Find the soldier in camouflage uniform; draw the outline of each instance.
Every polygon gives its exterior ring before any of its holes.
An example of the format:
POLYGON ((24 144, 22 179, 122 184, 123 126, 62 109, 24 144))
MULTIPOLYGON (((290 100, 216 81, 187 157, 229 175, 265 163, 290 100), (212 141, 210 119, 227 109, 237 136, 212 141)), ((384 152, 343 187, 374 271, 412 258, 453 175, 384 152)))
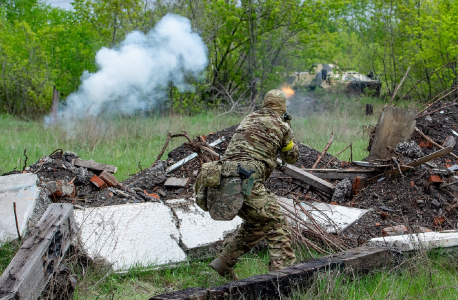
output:
POLYGON ((286 110, 286 96, 281 90, 271 90, 266 94, 262 109, 254 112, 245 117, 236 130, 226 151, 223 158, 223 176, 226 162, 230 165, 234 165, 233 161, 255 171, 256 177, 251 196, 244 196, 243 205, 238 214, 244 221, 233 237, 226 240, 223 245, 222 254, 209 265, 221 275, 229 279, 237 279, 233 267, 241 256, 263 239, 267 240, 270 257, 269 270, 279 270, 295 262, 295 255, 291 247, 291 237, 288 225, 274 195, 264 187, 264 183, 270 176, 277 166, 276 160, 278 152, 286 163, 293 164, 297 162, 299 155, 298 147, 294 140, 293 134, 289 124, 282 117, 286 110))

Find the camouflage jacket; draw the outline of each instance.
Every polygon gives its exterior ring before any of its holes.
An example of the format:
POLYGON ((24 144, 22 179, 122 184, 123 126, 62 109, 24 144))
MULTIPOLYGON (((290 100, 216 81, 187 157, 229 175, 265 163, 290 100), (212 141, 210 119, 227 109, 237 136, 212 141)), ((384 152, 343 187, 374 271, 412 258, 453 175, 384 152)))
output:
POLYGON ((286 163, 291 164, 296 163, 299 157, 299 150, 297 144, 294 140, 294 136, 289 124, 285 122, 277 112, 268 108, 264 108, 250 114, 244 118, 236 130, 224 155, 224 160, 233 161, 259 161, 264 163, 266 167, 262 175, 263 182, 268 179, 277 165, 276 160, 278 152, 282 158, 286 163))

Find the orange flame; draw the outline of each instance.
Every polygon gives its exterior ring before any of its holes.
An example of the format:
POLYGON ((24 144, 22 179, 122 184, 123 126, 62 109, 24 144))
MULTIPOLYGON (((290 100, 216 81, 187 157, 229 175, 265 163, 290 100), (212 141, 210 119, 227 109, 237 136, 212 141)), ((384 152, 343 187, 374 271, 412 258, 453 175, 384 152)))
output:
POLYGON ((295 92, 287 83, 284 83, 281 89, 286 95, 287 98, 289 98, 293 96, 294 96, 295 92))

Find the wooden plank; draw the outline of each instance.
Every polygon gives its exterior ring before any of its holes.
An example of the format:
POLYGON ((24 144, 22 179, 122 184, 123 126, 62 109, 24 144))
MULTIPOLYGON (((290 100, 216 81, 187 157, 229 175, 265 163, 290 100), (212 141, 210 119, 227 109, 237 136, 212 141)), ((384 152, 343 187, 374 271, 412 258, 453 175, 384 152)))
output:
MULTIPOLYGON (((305 183, 311 186, 328 194, 333 195, 335 188, 333 184, 327 182, 320 178, 292 165, 287 165, 283 173, 288 175, 305 183)), ((277 158, 277 163, 281 164, 283 162, 277 158)))
POLYGON ((370 177, 376 171, 372 169, 359 170, 351 169, 302 169, 306 172, 309 172, 314 175, 322 179, 326 179, 341 180, 347 178, 352 179, 352 180, 357 177, 370 177))
MULTIPOLYGON (((443 156, 452 152, 453 151, 453 147, 448 147, 432 153, 416 160, 406 165, 408 167, 415 167, 425 163, 433 159, 443 156)), ((409 169, 411 169, 406 167, 402 168, 401 166, 402 171, 409 169)))
POLYGON ((299 263, 282 270, 255 276, 216 287, 206 288, 196 288, 173 292, 173 293, 154 296, 149 300, 168 300, 173 299, 177 300, 192 299, 279 299, 293 295, 298 290, 308 287, 316 277, 316 272, 326 271, 337 269, 351 268, 356 272, 364 273, 387 265, 390 259, 390 252, 388 248, 380 247, 366 247, 364 246, 335 254, 309 260, 305 262, 299 263))
POLYGON ((169 177, 164 184, 165 187, 177 188, 187 188, 189 185, 191 181, 191 179, 189 178, 185 178, 169 177))
POLYGON ((76 233, 76 229, 73 212, 73 205, 65 203, 50 204, 45 213, 29 235, 9 265, 0 278, 0 300, 19 299, 38 299, 53 273, 58 271, 59 265, 63 257, 76 233))
POLYGON ((387 146, 395 148, 398 143, 409 141, 412 134, 415 128, 417 113, 412 110, 407 110, 395 107, 385 106, 380 116, 368 159, 370 160, 377 159, 391 159, 391 153, 388 151, 387 146))
POLYGON ((85 167, 91 170, 100 171, 105 171, 105 170, 111 173, 116 173, 117 171, 117 167, 112 165, 108 165, 96 162, 92 160, 82 160, 78 158, 73 160, 72 159, 72 163, 76 166, 79 167, 85 167))

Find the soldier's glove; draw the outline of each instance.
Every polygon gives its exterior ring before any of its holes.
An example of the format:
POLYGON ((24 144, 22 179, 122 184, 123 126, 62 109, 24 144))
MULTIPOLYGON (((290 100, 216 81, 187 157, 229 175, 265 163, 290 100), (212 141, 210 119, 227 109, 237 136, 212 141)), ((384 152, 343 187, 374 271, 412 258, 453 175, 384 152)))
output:
POLYGON ((283 115, 283 120, 291 126, 291 124, 292 116, 286 113, 283 115))
POLYGON ((283 172, 286 170, 287 165, 282 159, 282 163, 281 164, 277 163, 277 169, 283 172))

